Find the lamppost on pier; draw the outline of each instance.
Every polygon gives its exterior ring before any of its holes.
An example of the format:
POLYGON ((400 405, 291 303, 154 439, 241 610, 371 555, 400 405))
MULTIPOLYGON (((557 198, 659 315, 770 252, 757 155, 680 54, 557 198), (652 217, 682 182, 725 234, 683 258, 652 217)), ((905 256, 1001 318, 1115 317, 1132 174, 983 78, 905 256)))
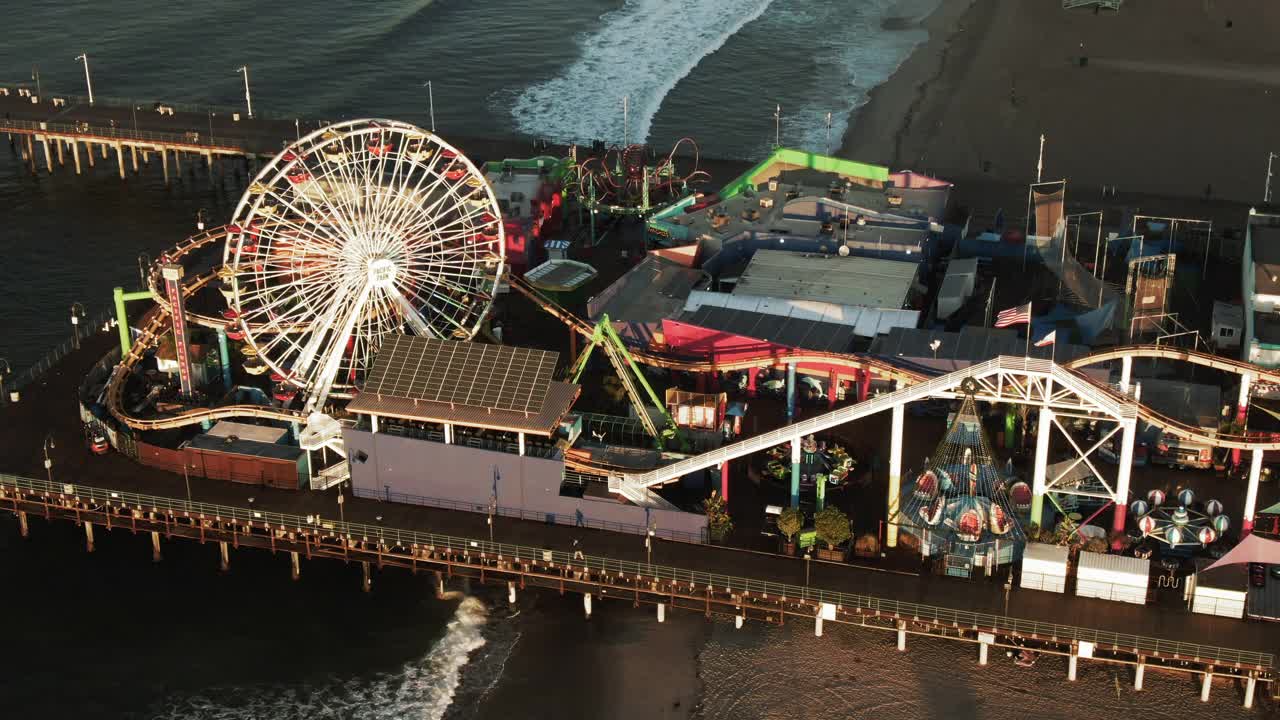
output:
POLYGON ((0 357, 0 405, 4 404, 8 401, 8 397, 6 393, 5 384, 7 376, 12 375, 12 369, 7 359, 0 357))
POLYGON ((56 448, 55 443, 51 434, 46 434, 43 444, 44 466, 47 473, 48 482, 52 485, 52 461, 49 455, 49 450, 56 448))
POLYGON ((434 106, 432 81, 428 81, 423 85, 428 89, 429 101, 429 115, 431 129, 433 133, 436 131, 434 116, 434 106))
POLYGON ((253 120, 253 115, 248 72, 247 65, 238 68, 237 72, 242 74, 244 78, 245 94, 248 118, 253 120))
POLYGON ((1269 152, 1268 159, 1266 179, 1264 189, 1264 196, 1263 201, 1269 203, 1271 200, 1271 190, 1272 168, 1273 160, 1277 157, 1277 153, 1273 152, 1269 152))
POLYGON ((804 556, 805 564, 805 587, 809 587, 810 577, 810 568, 812 556, 810 551, 806 551, 804 556))
POLYGON ((89 61, 86 53, 79 54, 75 59, 82 62, 84 66, 85 76, 88 94, 88 101, 90 106, 94 105, 93 93, 89 68, 89 61))
POLYGON ((86 314, 84 306, 78 302, 73 302, 70 308, 70 318, 73 329, 73 348, 78 350, 80 347, 80 334, 79 327, 80 321, 86 314))
POLYGON ((32 65, 32 78, 36 85, 36 93, 38 97, 43 97, 43 92, 42 94, 38 65, 32 65))

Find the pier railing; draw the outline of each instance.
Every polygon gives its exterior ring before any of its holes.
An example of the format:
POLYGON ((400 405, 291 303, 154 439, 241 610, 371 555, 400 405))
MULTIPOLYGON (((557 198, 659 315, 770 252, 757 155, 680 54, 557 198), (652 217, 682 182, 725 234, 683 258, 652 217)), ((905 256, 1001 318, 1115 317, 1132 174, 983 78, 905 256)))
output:
POLYGON ((708 590, 760 594, 813 604, 828 603, 845 612, 887 614, 908 621, 933 623, 1019 636, 1034 636, 1062 643, 1091 642, 1100 648, 1113 647, 1150 657, 1193 659, 1222 666, 1238 665, 1262 668, 1273 668, 1273 654, 1211 646, 935 606, 850 593, 700 571, 484 540, 340 521, 331 517, 303 516, 125 492, 74 484, 53 483, 40 479, 0 474, 0 490, 11 488, 17 492, 96 505, 132 506, 135 510, 193 516, 299 532, 309 531, 392 548, 433 548, 475 554, 486 553, 534 564, 552 563, 581 568, 597 573, 650 578, 708 590))
MULTIPOLYGON (((77 337, 69 337, 50 350, 32 365, 18 373, 12 378, 6 378, 4 384, 7 396, 0 399, 0 405, 8 401, 7 392, 12 391, 19 391, 46 373, 63 358, 77 348, 77 337)), ((73 333, 81 340, 90 336, 96 328, 101 326, 112 318, 113 314, 110 309, 106 309, 89 318, 84 319, 73 327, 73 333)))

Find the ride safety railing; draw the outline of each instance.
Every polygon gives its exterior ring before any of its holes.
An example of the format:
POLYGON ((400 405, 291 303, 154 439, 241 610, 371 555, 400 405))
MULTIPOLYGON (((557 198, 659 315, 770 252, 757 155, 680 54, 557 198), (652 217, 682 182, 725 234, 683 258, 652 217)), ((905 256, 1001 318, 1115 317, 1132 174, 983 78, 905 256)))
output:
POLYGON ((183 146, 208 150, 243 152, 247 142, 241 138, 217 137, 197 131, 181 133, 162 132, 93 125, 86 123, 65 124, 0 118, 0 132, 11 132, 74 136, 91 140, 136 142, 170 146, 183 146))
POLYGON ((1267 670, 1273 667, 1273 654, 1213 646, 942 607, 832 590, 577 553, 351 522, 325 517, 296 515, 118 491, 76 484, 50 482, 42 479, 0 474, 0 490, 100 507, 110 505, 178 516, 195 516, 246 526, 330 535, 354 542, 377 543, 380 548, 408 551, 428 548, 475 555, 488 554, 535 565, 551 564, 583 569, 598 575, 642 577, 730 594, 748 593, 813 605, 832 604, 845 613, 877 613, 905 620, 976 629, 997 634, 1051 638, 1062 644, 1089 642, 1101 649, 1112 648, 1149 657, 1194 659, 1220 666, 1237 666, 1267 670))

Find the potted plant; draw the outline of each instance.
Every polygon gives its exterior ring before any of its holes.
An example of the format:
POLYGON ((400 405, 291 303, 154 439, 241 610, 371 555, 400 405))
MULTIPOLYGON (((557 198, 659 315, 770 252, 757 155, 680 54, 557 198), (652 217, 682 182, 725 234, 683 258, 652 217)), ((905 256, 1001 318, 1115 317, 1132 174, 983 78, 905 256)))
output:
POLYGON ((786 540, 782 545, 782 552, 786 555, 794 555, 796 551, 795 535, 803 528, 804 517, 799 508, 789 507, 781 512, 776 522, 777 528, 786 540))
POLYGON ((733 524, 729 514, 723 497, 719 495, 718 491, 713 491, 711 496, 703 502, 703 508, 707 518, 709 532, 712 543, 721 543, 732 532, 733 524))
POLYGON ((826 544, 827 548, 817 550, 818 559, 840 561, 845 560, 845 551, 837 547, 850 539, 852 535, 849 519, 845 513, 836 506, 829 506, 815 514, 814 520, 817 538, 826 544))

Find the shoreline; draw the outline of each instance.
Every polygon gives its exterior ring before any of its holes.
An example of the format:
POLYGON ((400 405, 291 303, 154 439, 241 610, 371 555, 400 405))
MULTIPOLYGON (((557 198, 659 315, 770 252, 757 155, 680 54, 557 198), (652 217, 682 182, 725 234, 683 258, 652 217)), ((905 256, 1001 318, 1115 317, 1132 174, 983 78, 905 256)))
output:
POLYGON ((1280 54, 1272 50, 1267 31, 1280 22, 1280 5, 1262 0, 1239 0, 1230 4, 1125 4, 1119 11, 1065 10, 1057 0, 974 0, 944 3, 921 24, 931 34, 853 116, 839 155, 929 174, 957 183, 1020 186, 1035 180, 1040 136, 1044 134, 1043 179, 1067 179, 1079 199, 1108 184, 1123 193, 1242 203, 1260 202, 1268 151, 1280 145, 1280 132, 1269 119, 1280 113, 1280 54), (1168 43, 1141 42, 1148 37, 1170 38, 1168 43))

